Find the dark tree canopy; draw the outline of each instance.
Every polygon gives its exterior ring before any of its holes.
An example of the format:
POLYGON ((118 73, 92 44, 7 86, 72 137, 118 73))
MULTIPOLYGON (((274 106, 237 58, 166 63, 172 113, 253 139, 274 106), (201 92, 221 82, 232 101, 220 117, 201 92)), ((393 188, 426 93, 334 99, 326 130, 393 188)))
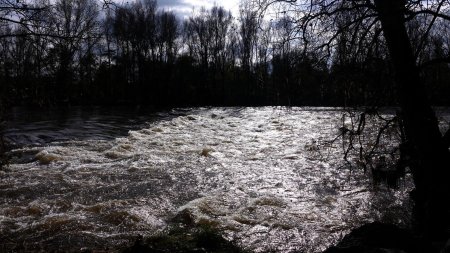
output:
MULTIPOLYGON (((33 0, 27 2, 3 0, 0 4, 0 76, 3 102, 12 105, 96 104, 144 104, 160 106, 201 105, 310 105, 347 106, 364 105, 368 106, 397 105, 397 89, 394 85, 394 74, 374 1, 243 1, 237 18, 220 6, 194 11, 190 17, 183 20, 171 12, 159 9, 156 1, 149 0, 118 4, 92 0, 60 0, 53 2, 33 0)), ((411 1, 406 4, 405 19, 411 44, 431 101, 440 105, 450 105, 449 67, 448 4, 444 1, 411 1)))

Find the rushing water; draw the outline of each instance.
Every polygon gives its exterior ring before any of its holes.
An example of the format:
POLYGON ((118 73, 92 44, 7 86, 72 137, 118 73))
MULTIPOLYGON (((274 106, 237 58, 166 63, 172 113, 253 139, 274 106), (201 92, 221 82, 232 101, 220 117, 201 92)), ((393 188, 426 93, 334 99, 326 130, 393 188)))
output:
POLYGON ((132 117, 126 114, 129 121, 118 120, 117 115, 97 117, 74 115, 60 124, 24 124, 6 131, 6 137, 18 145, 29 144, 11 151, 11 164, 0 172, 0 252, 16 248, 32 250, 71 250, 94 249, 98 250, 119 249, 131 244, 139 235, 150 236, 164 231, 170 219, 181 212, 188 212, 199 223, 213 225, 225 239, 234 241, 243 248, 256 252, 274 251, 279 252, 319 252, 334 243, 353 228, 375 219, 404 223, 408 213, 407 186, 395 191, 373 186, 367 176, 360 171, 350 170, 342 160, 342 149, 339 141, 332 143, 325 142, 338 135, 342 117, 339 109, 296 108, 286 109, 266 107, 262 108, 225 108, 177 110, 168 113, 132 117), (123 129, 134 129, 125 134, 123 129))

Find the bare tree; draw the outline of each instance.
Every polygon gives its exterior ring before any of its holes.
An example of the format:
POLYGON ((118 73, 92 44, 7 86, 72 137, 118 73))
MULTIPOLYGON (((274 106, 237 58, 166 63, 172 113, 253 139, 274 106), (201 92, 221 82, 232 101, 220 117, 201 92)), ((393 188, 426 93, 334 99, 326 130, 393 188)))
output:
POLYGON ((211 56, 210 48, 211 50, 211 28, 208 23, 209 23, 209 13, 205 8, 201 8, 199 13, 195 16, 190 18, 187 24, 187 31, 191 31, 194 33, 187 35, 191 37, 190 41, 195 41, 193 45, 192 44, 193 51, 198 57, 201 63, 204 68, 209 68, 209 61, 211 56))
POLYGON ((157 40, 159 45, 160 61, 163 61, 172 63, 175 59, 177 51, 176 39, 177 39, 179 32, 179 27, 177 19, 174 13, 170 12, 163 11, 158 13, 157 17, 158 23, 158 33, 157 40))
MULTIPOLYGON (((33 32, 29 26, 29 22, 33 20, 35 15, 46 8, 46 6, 42 6, 30 5, 25 2, 5 0, 1 0, 0 3, 0 21, 1 21, 0 25, 3 26, 10 24, 15 24, 25 29, 24 35, 29 32, 33 32)), ((7 34, 2 34, 3 37, 8 36, 20 36, 23 34, 15 34, 9 33, 7 34)))
POLYGON ((254 52, 256 45, 258 28, 259 26, 258 19, 258 15, 256 11, 251 4, 247 2, 243 2, 240 8, 240 25, 241 47, 241 61, 244 72, 249 72, 253 64, 254 52))
POLYGON ((67 91, 76 87, 70 87, 75 78, 75 71, 80 67, 74 64, 81 62, 80 60, 87 57, 92 53, 92 49, 99 39, 99 15, 97 3, 92 0, 59 0, 55 5, 52 11, 51 21, 52 33, 56 36, 52 42, 54 51, 58 59, 58 65, 56 71, 59 94, 62 99, 68 99, 67 91))
POLYGON ((357 57, 359 53, 367 54, 363 48, 371 48, 380 42, 380 35, 384 37, 382 41, 386 46, 395 72, 396 86, 399 95, 398 101, 402 110, 401 117, 405 135, 405 145, 408 145, 412 159, 409 165, 412 171, 416 188, 415 200, 417 217, 419 218, 419 226, 425 235, 445 236, 445 232, 449 227, 449 210, 444 202, 450 197, 450 190, 447 182, 450 178, 449 144, 445 136, 450 135, 448 131, 444 136, 439 132, 438 122, 426 94, 426 90, 417 63, 417 57, 423 49, 426 41, 430 38, 430 34, 437 21, 450 21, 448 2, 443 0, 429 1, 404 1, 400 0, 386 1, 379 0, 335 1, 322 0, 312 1, 273 1, 259 0, 260 5, 263 11, 271 4, 285 4, 290 12, 296 17, 294 24, 299 36, 309 51, 324 50, 330 55, 338 48, 341 34, 347 33, 351 34, 349 43, 356 46, 355 51, 347 53, 352 57, 357 57), (426 21, 425 29, 418 35, 417 44, 413 47, 404 23, 418 18, 426 21))

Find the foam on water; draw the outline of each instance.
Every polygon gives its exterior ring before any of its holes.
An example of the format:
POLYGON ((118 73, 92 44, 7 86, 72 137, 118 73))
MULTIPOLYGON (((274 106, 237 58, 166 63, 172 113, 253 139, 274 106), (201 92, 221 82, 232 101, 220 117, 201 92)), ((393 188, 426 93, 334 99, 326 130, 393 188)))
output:
POLYGON ((380 189, 374 191, 366 175, 358 171, 352 171, 345 167, 339 142, 325 146, 318 144, 336 137, 342 119, 340 110, 293 108, 289 109, 265 108, 218 108, 214 109, 191 109, 188 114, 152 123, 148 128, 129 132, 128 136, 110 141, 91 140, 56 142, 44 147, 31 147, 13 150, 17 158, 0 175, 0 240, 6 250, 19 244, 26 249, 40 248, 51 249, 118 249, 132 243, 138 235, 148 236, 161 232, 167 225, 167 221, 180 212, 188 212, 198 224, 207 224, 218 229, 225 238, 235 241, 244 248, 257 252, 272 250, 278 252, 300 251, 305 252, 319 252, 335 242, 351 229, 363 223, 379 219, 391 219, 402 221, 407 213, 406 187, 399 191, 380 189))

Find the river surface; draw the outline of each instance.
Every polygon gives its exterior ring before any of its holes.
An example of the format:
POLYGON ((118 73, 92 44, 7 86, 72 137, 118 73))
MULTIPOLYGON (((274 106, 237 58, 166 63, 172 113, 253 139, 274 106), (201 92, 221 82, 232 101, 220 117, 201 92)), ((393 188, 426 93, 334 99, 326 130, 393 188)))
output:
POLYGON ((207 108, 177 109, 160 113, 133 113, 128 110, 109 113, 99 109, 75 110, 61 118, 54 114, 23 116, 14 118, 4 132, 6 141, 14 144, 9 165, 0 172, 0 252, 18 249, 34 251, 79 251, 84 249, 114 251, 133 244, 138 236, 148 237, 164 232, 173 217, 182 212, 188 212, 197 224, 210 224, 225 238, 252 252, 320 252, 340 239, 353 228, 371 221, 378 220, 407 224, 410 205, 407 192, 412 188, 407 178, 397 191, 374 186, 368 176, 360 170, 351 169, 343 160, 342 141, 328 142, 339 135, 339 129, 342 125, 342 110, 326 108, 288 108, 263 107, 259 108, 207 108))

